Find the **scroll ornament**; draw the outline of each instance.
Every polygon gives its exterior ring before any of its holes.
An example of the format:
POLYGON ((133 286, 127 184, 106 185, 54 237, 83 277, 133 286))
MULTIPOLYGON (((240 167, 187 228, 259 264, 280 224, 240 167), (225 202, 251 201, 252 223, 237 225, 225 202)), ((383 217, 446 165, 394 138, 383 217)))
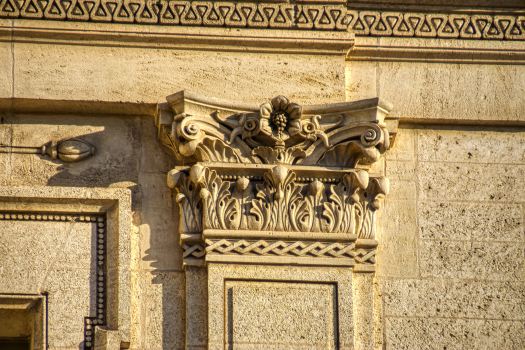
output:
POLYGON ((179 96, 172 98, 172 108, 177 114, 172 117, 172 124, 163 126, 158 122, 160 137, 163 142, 179 161, 189 164, 199 162, 287 165, 332 166, 353 168, 370 166, 389 148, 391 136, 383 116, 377 116, 385 111, 371 100, 357 112, 368 114, 357 123, 352 119, 357 107, 350 104, 333 105, 332 110, 323 111, 310 106, 306 109, 282 96, 277 96, 269 102, 264 103, 256 110, 250 106, 245 111, 232 113, 230 109, 219 106, 208 115, 204 113, 194 114, 193 106, 179 108, 174 106, 186 101, 179 96), (380 112, 373 112, 374 108, 380 112))

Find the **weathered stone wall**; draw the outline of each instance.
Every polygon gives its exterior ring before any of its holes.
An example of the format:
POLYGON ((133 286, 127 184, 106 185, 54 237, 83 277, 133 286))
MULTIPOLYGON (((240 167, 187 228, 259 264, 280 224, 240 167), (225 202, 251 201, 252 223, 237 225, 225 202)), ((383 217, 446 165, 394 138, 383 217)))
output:
MULTIPOLYGON (((185 89, 210 96, 244 102, 262 103, 281 93, 294 102, 311 104, 359 100, 378 96, 394 103, 393 115, 402 119, 394 144, 380 168, 391 182, 391 190, 379 215, 377 270, 374 279, 375 349, 521 349, 525 340, 525 243, 523 201, 525 194, 525 139, 524 123, 525 64, 497 62, 478 57, 480 51, 494 47, 504 53, 524 50, 524 43, 495 41, 479 43, 455 40, 454 48, 480 49, 470 57, 455 59, 442 52, 440 62, 431 62, 434 56, 423 50, 418 60, 389 58, 361 60, 335 55, 292 53, 223 52, 188 50, 7 42, 0 42, 0 144, 37 147, 47 142, 80 136, 97 148, 95 156, 79 163, 66 164, 37 155, 0 153, 0 186, 128 188, 132 192, 131 267, 131 349, 183 349, 185 341, 185 283, 178 232, 178 210, 174 205, 171 191, 166 185, 166 173, 175 165, 158 141, 153 114, 118 114, 118 105, 107 115, 102 107, 97 112, 49 114, 47 108, 56 109, 56 100, 123 102, 135 105, 164 101, 166 95, 185 89), (16 108, 21 99, 55 100, 39 101, 42 111, 26 114, 16 108)), ((443 39, 383 39, 357 38, 355 53, 363 46, 446 46, 443 39)), ((1 20, 5 27, 12 26, 11 20, 1 20)))
POLYGON ((379 240, 382 244, 378 256, 378 271, 376 275, 376 305, 384 314, 377 320, 376 347, 417 349, 488 348, 520 349, 524 341, 524 315, 525 301, 523 297, 525 262, 524 252, 525 244, 523 203, 524 189, 523 163, 525 151, 525 133, 520 128, 470 127, 406 125, 397 135, 396 145, 386 158, 386 172, 391 180, 392 191, 385 203, 385 210, 380 221, 382 228, 379 240))

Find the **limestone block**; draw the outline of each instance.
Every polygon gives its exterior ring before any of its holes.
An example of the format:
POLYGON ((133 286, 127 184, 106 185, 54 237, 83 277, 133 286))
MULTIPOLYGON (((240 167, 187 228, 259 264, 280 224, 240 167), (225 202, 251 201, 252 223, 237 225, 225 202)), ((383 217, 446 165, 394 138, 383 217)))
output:
POLYGON ((400 277, 414 277, 418 276, 417 248, 416 201, 393 201, 387 200, 381 211, 378 211, 377 224, 378 222, 378 241, 380 242, 376 256, 377 260, 377 276, 400 277))
MULTIPOLYGON (((374 70, 377 77, 375 89, 371 87, 364 96, 360 94, 360 98, 367 96, 379 96, 390 101, 396 101, 396 108, 391 112, 391 116, 409 119, 429 119, 440 120, 445 115, 447 119, 458 120, 471 120, 476 121, 483 120, 510 121, 523 120, 523 116, 516 112, 525 110, 524 102, 521 97, 523 93, 523 81, 525 81, 525 67, 521 65, 510 65, 439 63, 427 63, 421 62, 348 62, 351 66, 356 65, 356 69, 352 71, 353 75, 351 89, 356 89, 374 76, 374 70), (501 91, 505 91, 505 99, 500 98, 501 91)), ((398 45, 407 45, 406 41, 411 39, 398 39, 398 45)), ((351 94, 350 99, 355 99, 351 94)))
POLYGON ((57 348, 72 349, 78 349, 78 345, 84 340, 84 317, 92 315, 96 315, 96 283, 95 285, 96 272, 88 269, 67 269, 56 269, 51 271, 42 288, 49 292, 48 303, 48 331, 49 343, 57 348))
POLYGON ((174 92, 186 89, 194 92, 225 99, 239 99, 245 102, 259 102, 283 94, 298 103, 316 104, 326 102, 339 102, 344 100, 344 88, 345 82, 344 59, 340 56, 299 55, 175 50, 90 46, 47 45, 14 43, 14 56, 15 97, 26 98, 144 102, 160 101, 174 92))
POLYGON ((387 349, 429 350, 440 349, 502 349, 517 350, 522 349, 525 338, 525 323, 521 321, 506 321, 470 319, 449 319, 422 317, 413 318, 391 317, 386 319, 386 335, 387 349))
POLYGON ((292 347, 327 349, 336 349, 338 324, 337 315, 335 311, 337 300, 336 288, 334 284, 290 283, 227 281, 225 287, 228 293, 228 342, 238 349, 254 349, 259 346, 271 349, 284 349, 292 347))
MULTIPOLYGON (((408 181, 409 184, 413 184, 417 178, 416 175, 416 163, 413 161, 387 161, 386 163, 385 176, 389 178, 392 183, 399 181, 408 181)), ((416 186, 412 185, 411 190, 414 191, 416 186)), ((390 199, 390 192, 389 197, 390 199)))
POLYGON ((421 277, 471 278, 504 281, 516 280, 521 281, 525 280, 525 244, 493 242, 447 241, 421 241, 419 247, 420 255, 421 277))
POLYGON ((477 131, 473 128, 468 128, 464 130, 418 130, 418 160, 423 161, 448 162, 464 162, 469 163, 500 164, 504 163, 513 164, 525 163, 525 133, 521 132, 503 132, 506 130, 496 131, 477 131))
POLYGON ((115 117, 94 118, 87 121, 86 117, 66 115, 51 115, 37 116, 18 115, 13 119, 16 126, 7 145, 16 146, 39 147, 52 140, 56 141, 78 137, 89 143, 95 147, 95 155, 77 163, 65 163, 35 154, 9 154, 10 171, 4 175, 0 172, 1 181, 10 185, 47 185, 101 187, 127 187, 135 185, 137 181, 137 159, 133 156, 140 147, 138 134, 140 133, 140 119, 136 117, 119 118, 115 117))
POLYGON ((143 307, 144 317, 143 334, 144 338, 142 348, 154 350, 159 349, 184 349, 184 316, 185 312, 184 307, 184 276, 182 272, 154 272, 145 271, 141 273, 141 277, 144 281, 144 292, 143 307))
POLYGON ((152 118, 149 116, 145 116, 140 119, 141 126, 140 141, 139 166, 140 172, 155 172, 165 174, 174 167, 173 159, 168 155, 164 148, 160 146, 157 139, 158 130, 152 122, 152 118))
POLYGON ((81 269, 86 267, 95 268, 95 264, 97 245, 97 227, 96 223, 82 223, 75 222, 64 228, 64 236, 59 249, 55 257, 54 267, 59 268, 77 268, 81 269))
MULTIPOLYGON (((12 44, 8 42, 1 42, 0 45, 0 98, 8 98, 12 97, 13 93, 13 59, 12 44)), ((0 118, 5 117, 2 115, 0 118)))
POLYGON ((207 269, 200 267, 185 266, 186 278, 186 349, 207 349, 208 337, 207 333, 208 327, 207 319, 208 301, 207 278, 207 269))
POLYGON ((379 78, 380 73, 378 74, 376 63, 365 62, 347 61, 345 66, 346 86, 345 92, 346 92, 346 101, 355 101, 365 99, 378 97, 377 90, 377 81, 379 78))
POLYGON ((398 128, 395 138, 390 150, 384 154, 386 161, 414 161, 416 157, 415 151, 416 147, 415 147, 417 140, 417 131, 413 129, 406 127, 398 128))
POLYGON ((422 162, 418 163, 418 184, 420 188, 420 200, 437 200, 444 201, 459 200, 480 201, 485 200, 508 201, 518 201, 523 199, 525 192, 525 167, 521 165, 499 164, 439 163, 422 162))
POLYGON ((411 180, 397 179, 394 178, 390 183, 390 191, 388 195, 387 200, 397 201, 404 200, 415 200, 417 197, 416 192, 417 190, 415 181, 411 180))
POLYGON ((420 238, 427 239, 437 239, 441 240, 456 239, 491 240, 525 242, 525 238, 522 205, 516 204, 504 204, 485 202, 424 202, 419 202, 418 219, 420 234, 420 238))
POLYGON ((141 201, 141 223, 140 227, 141 241, 142 267, 145 268, 153 267, 162 270, 166 269, 171 270, 180 270, 182 262, 182 255, 177 232, 177 222, 174 218, 173 203, 171 191, 166 185, 166 175, 157 173, 140 173, 139 178, 141 201))
POLYGON ((374 348, 374 293, 373 274, 369 273, 355 273, 353 277, 354 310, 355 328, 354 327, 355 337, 354 348, 357 350, 366 350, 374 348))
POLYGON ((525 320, 525 299, 522 294, 523 289, 525 286, 523 282, 513 281, 502 282, 492 281, 455 280, 436 278, 421 280, 414 279, 402 280, 381 279, 382 291, 384 298, 384 310, 385 316, 403 317, 404 316, 458 318, 469 318, 503 320, 525 320))

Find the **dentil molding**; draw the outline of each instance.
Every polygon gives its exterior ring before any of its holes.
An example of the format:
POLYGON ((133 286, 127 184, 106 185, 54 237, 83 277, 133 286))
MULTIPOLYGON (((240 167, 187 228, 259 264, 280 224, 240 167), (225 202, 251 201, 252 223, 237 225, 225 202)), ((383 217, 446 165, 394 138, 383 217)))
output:
POLYGON ((168 185, 173 189, 180 208, 180 234, 185 266, 203 266, 210 262, 317 265, 324 266, 353 266, 355 271, 374 271, 376 250, 375 213, 381 206, 381 200, 389 193, 389 182, 386 177, 372 172, 373 166, 390 147, 397 129, 397 120, 387 118, 392 105, 378 98, 346 103, 304 106, 297 104, 283 96, 278 96, 260 105, 230 102, 182 91, 167 97, 167 103, 159 105, 156 121, 159 139, 179 163, 168 175, 168 185))

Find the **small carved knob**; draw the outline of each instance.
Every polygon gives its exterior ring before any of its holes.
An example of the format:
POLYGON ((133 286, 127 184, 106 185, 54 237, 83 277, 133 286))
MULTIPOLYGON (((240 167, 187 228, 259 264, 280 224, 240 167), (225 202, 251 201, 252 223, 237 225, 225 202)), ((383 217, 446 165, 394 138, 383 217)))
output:
POLYGON ((56 141, 52 141, 45 145, 41 147, 42 155, 48 154, 53 160, 58 158, 63 161, 68 163, 77 162, 95 154, 95 148, 87 142, 77 139, 71 139, 69 140, 62 141, 57 144, 56 141))
POLYGON ((95 148, 86 142, 76 139, 72 139, 58 143, 58 158, 65 162, 75 162, 80 161, 90 156, 94 156, 95 148))

